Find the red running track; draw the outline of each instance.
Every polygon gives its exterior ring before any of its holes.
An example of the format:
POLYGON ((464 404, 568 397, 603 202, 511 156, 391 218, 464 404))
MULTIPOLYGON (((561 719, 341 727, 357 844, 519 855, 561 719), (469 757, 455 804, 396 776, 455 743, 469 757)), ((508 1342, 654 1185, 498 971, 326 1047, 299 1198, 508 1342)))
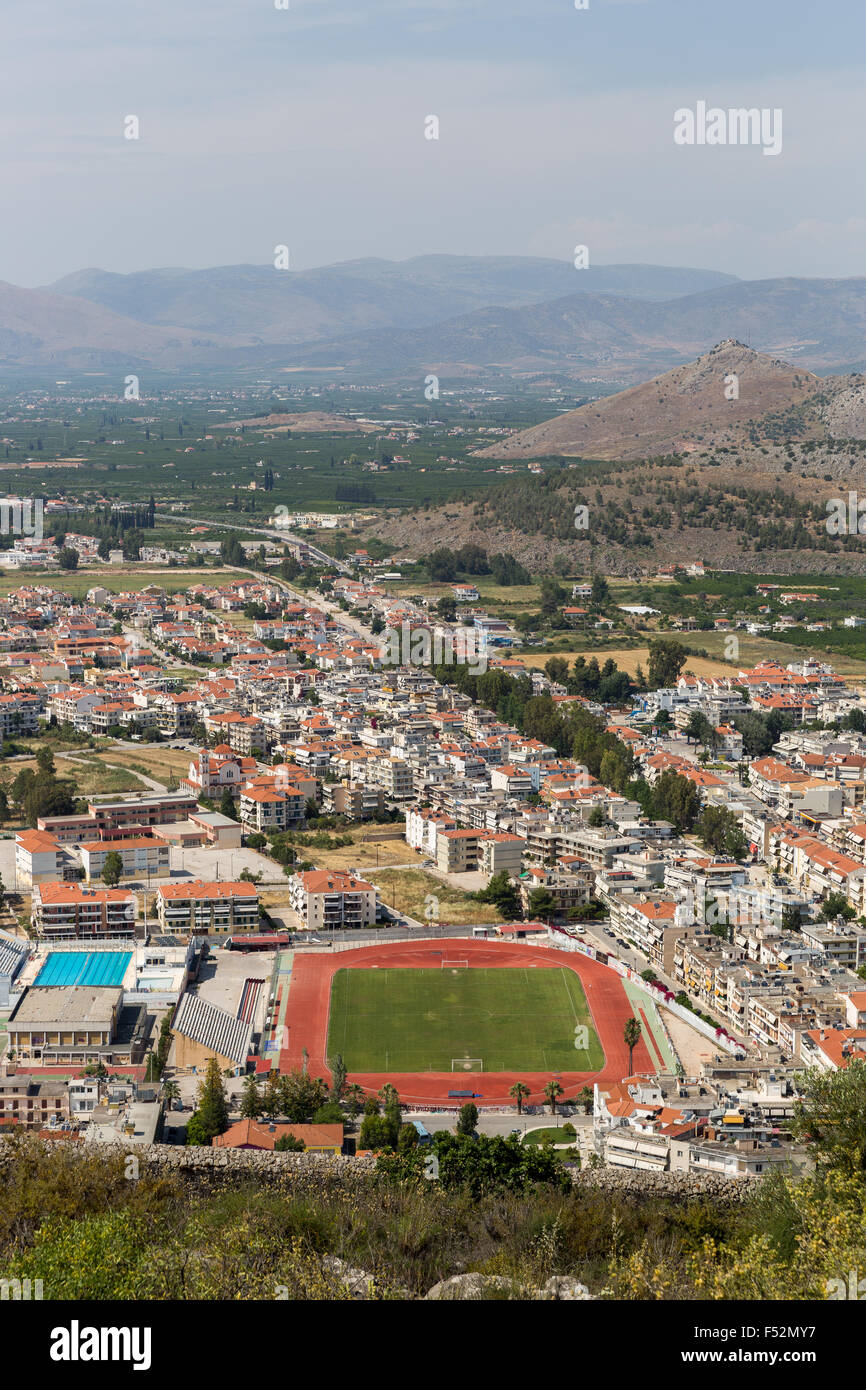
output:
MULTIPOLYGON (((451 958, 466 958, 475 967, 526 968, 568 968, 580 977, 605 1058, 602 1069, 595 1072, 560 1072, 557 1077, 568 1099, 585 1085, 622 1080, 628 1073, 628 1049, 623 1039, 624 1024, 634 1013, 619 976, 606 966, 581 954, 514 943, 462 940, 436 947, 427 942, 382 944, 326 954, 296 954, 293 962, 286 1019, 288 1026, 287 1046, 280 1052, 279 1069, 282 1074, 301 1066, 303 1049, 307 1048, 309 1073, 331 1078, 325 1058, 332 977, 340 969, 399 968, 440 968, 443 954, 451 958)), ((387 1081, 395 1086, 405 1104, 453 1106, 448 1090, 478 1090, 480 1106, 510 1104, 509 1089, 518 1079, 531 1087, 528 1104, 544 1103, 543 1089, 552 1073, 500 1072, 462 1074, 435 1072, 415 1073, 351 1073, 348 1080, 376 1093, 387 1081)), ((654 1073, 657 1068, 642 1037, 634 1052, 634 1071, 654 1073)))

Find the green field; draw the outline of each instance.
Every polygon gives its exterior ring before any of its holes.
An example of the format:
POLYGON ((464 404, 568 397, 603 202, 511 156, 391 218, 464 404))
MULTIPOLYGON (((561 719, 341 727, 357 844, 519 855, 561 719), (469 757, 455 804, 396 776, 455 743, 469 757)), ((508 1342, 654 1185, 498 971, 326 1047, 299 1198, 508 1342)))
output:
MULTIPOLYGON (((331 994, 327 1056, 342 1054, 348 1072, 451 1072, 453 1058, 481 1058, 484 1072, 597 1071, 604 1063, 604 1054, 594 1029, 579 976, 567 969, 530 967, 521 969, 342 969, 334 975, 331 994), (575 1049, 575 1026, 588 1026, 588 1048, 575 1049)), ((460 961, 459 944, 452 953, 460 961)))

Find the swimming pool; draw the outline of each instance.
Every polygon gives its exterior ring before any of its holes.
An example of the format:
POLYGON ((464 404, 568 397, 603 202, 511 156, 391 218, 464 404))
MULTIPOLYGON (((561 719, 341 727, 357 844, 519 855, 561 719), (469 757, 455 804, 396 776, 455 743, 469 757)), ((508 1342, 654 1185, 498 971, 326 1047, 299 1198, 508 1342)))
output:
POLYGON ((85 952, 69 952, 57 951, 50 954, 34 983, 38 986, 103 986, 112 987, 122 985, 133 954, 127 951, 85 952))

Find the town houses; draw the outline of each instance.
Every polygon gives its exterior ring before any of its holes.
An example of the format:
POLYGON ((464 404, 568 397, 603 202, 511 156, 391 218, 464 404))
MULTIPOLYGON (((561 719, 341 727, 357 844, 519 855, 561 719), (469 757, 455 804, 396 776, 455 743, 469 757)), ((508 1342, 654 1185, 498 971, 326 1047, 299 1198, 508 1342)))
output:
MULTIPOLYGON (((175 740, 177 774, 153 776, 140 793, 90 797, 14 833, 15 888, 27 898, 35 965, 6 932, 0 952, 20 1056, 32 1071, 75 1051, 140 1066, 153 999, 178 1010, 174 1032, 184 1057, 202 1059, 217 1043, 228 1070, 265 1062, 268 993, 251 973, 236 1006, 190 993, 193 962, 213 947, 224 961, 235 944, 340 940, 399 921, 410 930, 447 929, 446 895, 493 890, 508 904, 509 922, 492 903, 481 935, 528 933, 601 962, 638 992, 658 1076, 680 1064, 682 1096, 659 1098, 657 1078, 639 1075, 596 1090, 593 1151, 612 1164, 743 1174, 777 1161, 771 1119, 786 1113, 798 1068, 846 1066, 866 1031, 866 750, 863 697, 826 663, 765 661, 710 678, 684 669, 675 683, 604 705, 574 694, 538 668, 525 685, 559 712, 580 708, 631 765, 630 778, 612 778, 609 761, 570 757, 570 749, 524 732, 435 674, 422 640, 444 622, 443 637, 485 620, 471 585, 456 593, 460 611, 449 625, 417 601, 395 597, 367 566, 356 578, 312 594, 295 593, 263 576, 210 585, 204 579, 173 595, 155 583, 131 594, 95 587, 83 602, 50 587, 23 587, 0 601, 0 719, 9 740, 55 727, 78 739, 131 748, 175 740), (416 916, 394 906, 393 878, 364 850, 367 824, 427 886, 416 916), (743 1124, 752 1157, 731 1159, 734 1126, 723 1090, 734 1075, 750 1098, 743 1124), (692 797, 697 812, 686 825, 644 809, 672 780, 692 797), (59 952, 80 953, 84 995, 44 996, 73 972, 39 973, 59 952), (321 852, 320 822, 350 842, 339 861, 321 852), (707 843, 698 818, 707 811, 726 829, 718 843, 707 843), (753 752, 754 727, 778 731, 753 752), (351 624, 334 601, 337 592, 354 607, 351 624), (390 645, 385 634, 406 630, 412 641, 390 645), (703 1084, 709 1101, 698 1107, 692 1082, 703 1084), (132 962, 111 973, 108 954, 132 962)), ((504 680, 527 674, 486 628, 488 642, 469 653, 504 680)))

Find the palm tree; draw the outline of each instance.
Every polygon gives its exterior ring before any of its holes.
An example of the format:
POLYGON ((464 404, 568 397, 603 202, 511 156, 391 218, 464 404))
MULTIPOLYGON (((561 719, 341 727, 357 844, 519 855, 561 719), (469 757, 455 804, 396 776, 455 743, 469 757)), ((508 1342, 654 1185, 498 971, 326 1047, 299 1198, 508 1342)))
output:
POLYGON ((181 1092, 178 1084, 174 1081, 168 1081, 163 1084, 162 1088, 163 1098, 170 1103, 180 1098, 181 1092))
POLYGON ((364 1102, 364 1089, 357 1083, 353 1083, 347 1087, 344 1094, 344 1098, 348 1105, 350 1117, 354 1119, 359 1112, 364 1102))
POLYGON ((544 1093, 547 1100, 550 1105, 552 1115, 556 1114, 556 1104, 557 1098, 563 1094, 563 1088, 558 1081, 552 1080, 545 1085, 544 1093))
POLYGON ((583 1105, 585 1115, 592 1113, 594 1102, 594 1097, 593 1092, 588 1086, 584 1086, 578 1094, 576 1098, 577 1102, 583 1105))
POLYGON ((525 1100, 530 1094, 530 1088, 524 1083, 518 1081, 509 1089, 509 1095, 515 1098, 516 1102, 518 1115, 522 1115, 522 1108, 525 1100))
POLYGON ((624 1040, 629 1049, 629 1074, 632 1074, 633 1064, 633 1055, 634 1049, 641 1037, 641 1026, 639 1021, 632 1015, 626 1022, 624 1028, 624 1040))

